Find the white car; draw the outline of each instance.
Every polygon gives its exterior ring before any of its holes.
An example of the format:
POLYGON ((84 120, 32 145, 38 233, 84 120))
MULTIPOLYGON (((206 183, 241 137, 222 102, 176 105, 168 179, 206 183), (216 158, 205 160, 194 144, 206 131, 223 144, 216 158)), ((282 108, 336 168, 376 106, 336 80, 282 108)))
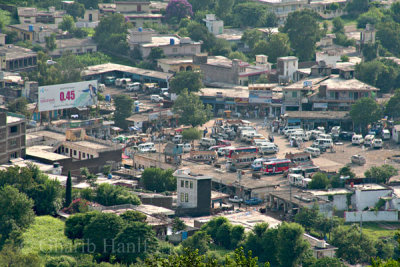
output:
POLYGON ((161 96, 157 95, 151 95, 151 102, 155 102, 158 103, 163 101, 163 98, 161 96))
POLYGON ((192 148, 191 145, 192 144, 186 143, 184 144, 183 145, 183 152, 185 153, 190 152, 192 148))

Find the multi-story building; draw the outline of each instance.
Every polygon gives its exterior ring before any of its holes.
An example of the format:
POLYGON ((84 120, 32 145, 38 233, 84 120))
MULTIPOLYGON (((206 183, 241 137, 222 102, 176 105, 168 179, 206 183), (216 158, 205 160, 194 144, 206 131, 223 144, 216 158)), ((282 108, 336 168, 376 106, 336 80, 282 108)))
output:
POLYGON ((292 82, 296 80, 296 78, 295 74, 298 69, 298 58, 293 56, 289 56, 285 57, 279 57, 277 60, 277 66, 279 82, 282 83, 288 83, 292 82))
POLYGON ((224 22, 221 20, 216 19, 215 14, 207 14, 205 19, 202 20, 206 23, 206 26, 211 33, 215 35, 223 34, 224 28, 224 22))
POLYGON ((178 208, 177 213, 197 215, 209 215, 211 210, 211 177, 200 175, 191 174, 191 173, 184 170, 177 170, 174 174, 177 179, 177 204, 178 208))
POLYGON ((19 72, 24 72, 33 70, 37 68, 37 53, 29 49, 17 46, 11 45, 4 46, 0 46, 0 71, 19 72))
POLYGON ((45 38, 50 36, 53 34, 57 34, 59 33, 58 26, 57 24, 49 24, 38 23, 34 24, 23 24, 7 25, 8 29, 17 33, 17 38, 22 41, 29 41, 39 43, 45 43, 45 38))
POLYGON ((45 23, 53 23, 57 24, 61 22, 63 17, 64 16, 66 12, 63 10, 56 10, 55 7, 49 7, 48 11, 37 10, 37 8, 29 7, 17 7, 17 12, 20 22, 24 24, 45 23))
MULTIPOLYGON (((57 47, 53 50, 48 52, 49 55, 53 57, 57 57, 61 56, 65 53, 69 53, 77 55, 88 53, 96 52, 97 50, 97 44, 93 41, 91 37, 86 37, 88 38, 84 38, 80 39, 81 38, 62 39, 56 40, 56 43, 57 47)), ((45 44, 41 44, 42 47, 45 47, 45 44)))
POLYGON ((26 124, 25 117, 20 115, 9 113, 2 112, 0 115, 0 164, 7 163, 9 160, 21 157, 25 157, 26 147, 25 134, 26 128, 26 124))

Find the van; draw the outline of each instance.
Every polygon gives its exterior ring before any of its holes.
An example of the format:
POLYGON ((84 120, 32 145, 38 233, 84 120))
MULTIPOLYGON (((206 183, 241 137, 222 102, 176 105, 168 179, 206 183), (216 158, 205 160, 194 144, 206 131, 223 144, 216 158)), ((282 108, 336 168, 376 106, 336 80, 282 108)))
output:
POLYGON ((247 143, 251 143, 253 139, 265 138, 264 137, 262 134, 255 133, 255 134, 246 135, 245 139, 247 143))
POLYGON ((147 153, 151 152, 152 153, 156 152, 156 150, 154 144, 154 143, 147 142, 149 143, 145 143, 138 145, 138 151, 142 153, 147 153))
POLYGON ((376 149, 378 149, 382 148, 383 144, 383 143, 382 139, 377 138, 375 139, 374 140, 372 144, 372 147, 376 149))
POLYGON ((225 156, 228 151, 229 153, 229 150, 234 148, 236 147, 230 146, 226 147, 222 147, 218 148, 217 152, 218 154, 218 156, 225 156))
POLYGON ((318 139, 332 139, 332 136, 329 134, 321 133, 323 134, 319 134, 318 137, 318 139))
POLYGON ((328 149, 333 147, 333 143, 332 139, 323 139, 319 138, 315 140, 314 143, 318 145, 319 148, 328 149))
POLYGON ((259 147, 259 153, 262 155, 270 154, 274 154, 278 152, 279 151, 278 147, 274 144, 269 144, 271 145, 263 146, 259 147))
POLYGON ((190 152, 192 148, 190 143, 187 143, 183 144, 183 152, 186 153, 186 152, 190 152))
POLYGON ((358 135, 356 134, 352 136, 352 145, 361 145, 364 141, 363 137, 361 136, 363 135, 358 135))
POLYGON ((364 145, 367 146, 372 146, 373 142, 375 138, 374 135, 367 135, 364 140, 364 145))
POLYGON ((155 102, 158 103, 163 101, 163 98, 161 96, 157 95, 151 95, 151 102, 155 102))
POLYGON ((289 139, 298 139, 305 140, 306 138, 306 136, 304 132, 297 131, 297 132, 292 133, 289 137, 289 139))
POLYGON ((299 129, 301 128, 300 125, 296 125, 292 126, 287 126, 282 129, 282 133, 286 135, 286 132, 291 129, 299 129))
POLYGON ((250 131, 242 131, 240 136, 240 140, 243 142, 245 142, 249 139, 247 138, 250 138, 256 134, 256 131, 254 130, 250 131))
POLYGON ((309 147, 308 147, 303 151, 307 153, 308 153, 313 157, 319 157, 321 153, 319 148, 309 147))
POLYGON ((181 135, 176 135, 172 138, 172 142, 176 144, 178 144, 182 143, 183 136, 181 135))
POLYGON ((138 82, 134 82, 136 83, 131 83, 127 84, 126 89, 129 91, 139 91, 140 89, 141 84, 138 82))
POLYGON ((216 145, 216 141, 215 139, 207 138, 202 138, 200 142, 200 146, 208 148, 212 146, 215 146, 216 145))
POLYGON ((391 137, 390 131, 386 129, 385 128, 382 132, 382 139, 385 140, 389 140, 391 137))
POLYGON ((285 137, 287 137, 287 138, 292 134, 296 132, 300 132, 302 133, 304 132, 303 129, 297 128, 295 129, 290 129, 285 132, 285 137))

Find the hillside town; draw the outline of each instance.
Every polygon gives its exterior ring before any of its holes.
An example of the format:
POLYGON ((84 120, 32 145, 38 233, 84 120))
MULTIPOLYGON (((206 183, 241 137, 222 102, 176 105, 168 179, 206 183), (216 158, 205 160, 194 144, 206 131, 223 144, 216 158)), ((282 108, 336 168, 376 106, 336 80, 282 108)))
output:
POLYGON ((183 266, 266 266, 295 267, 355 266, 394 267, 400 263, 400 1, 344 0, 64 0, 2 0, 0 6, 0 266, 77 266, 183 266))

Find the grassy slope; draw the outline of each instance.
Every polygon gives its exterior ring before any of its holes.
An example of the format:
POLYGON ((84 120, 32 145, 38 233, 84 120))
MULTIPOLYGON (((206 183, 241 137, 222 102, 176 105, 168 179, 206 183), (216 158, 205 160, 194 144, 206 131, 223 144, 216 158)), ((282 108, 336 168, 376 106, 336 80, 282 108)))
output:
POLYGON ((58 256, 62 255, 77 256, 79 253, 79 249, 76 253, 73 248, 79 248, 79 245, 76 241, 75 246, 72 245, 72 241, 67 238, 64 234, 64 223, 62 220, 54 218, 50 216, 40 216, 36 218, 34 223, 23 235, 23 246, 22 253, 37 253, 41 258, 45 258, 47 256, 58 256))
MULTIPOLYGON (((387 222, 383 223, 378 223, 370 222, 368 223, 363 223, 363 227, 362 231, 367 235, 374 240, 392 238, 398 230, 395 229, 400 229, 400 224, 398 223, 391 223, 387 222)), ((350 227, 352 225, 346 225, 346 227, 350 227)))

